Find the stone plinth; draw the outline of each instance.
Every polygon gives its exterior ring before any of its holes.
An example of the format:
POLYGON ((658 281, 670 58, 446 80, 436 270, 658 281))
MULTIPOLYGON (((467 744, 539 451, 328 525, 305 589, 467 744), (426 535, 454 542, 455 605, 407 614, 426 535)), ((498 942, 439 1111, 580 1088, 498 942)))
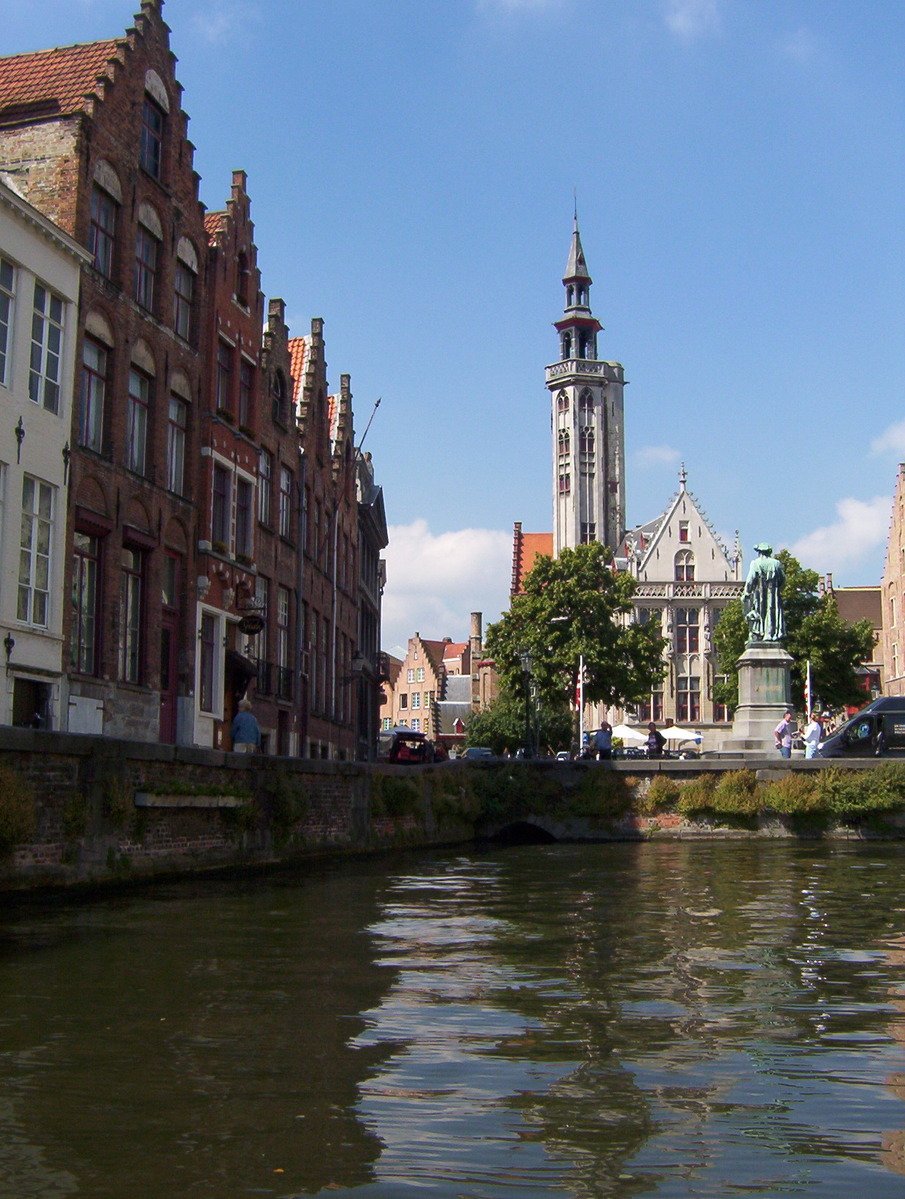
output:
POLYGON ((732 733, 720 746, 720 753, 738 753, 761 756, 765 754, 776 755, 773 731, 791 704, 790 670, 793 659, 778 643, 758 642, 749 645, 737 663, 739 675, 739 703, 734 715, 732 733))

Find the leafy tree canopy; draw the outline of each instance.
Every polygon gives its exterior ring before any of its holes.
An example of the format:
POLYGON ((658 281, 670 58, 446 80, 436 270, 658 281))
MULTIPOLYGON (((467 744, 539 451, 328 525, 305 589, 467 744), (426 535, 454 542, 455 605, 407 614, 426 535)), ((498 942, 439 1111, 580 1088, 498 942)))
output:
POLYGON ((524 581, 524 593, 514 598, 509 611, 487 629, 485 652, 494 659, 504 685, 512 695, 519 695, 523 681, 520 653, 527 649, 533 657, 532 672, 541 704, 554 706, 572 698, 577 690, 579 655, 584 655, 586 701, 618 705, 642 702, 664 675, 663 649, 665 644, 657 626, 629 622, 636 582, 629 574, 612 570, 612 553, 599 542, 563 550, 557 559, 542 555, 524 581))
MULTIPOLYGON (((827 707, 836 708, 861 702, 865 698, 857 683, 856 667, 872 658, 874 639, 871 623, 865 619, 850 626, 841 618, 831 592, 821 596, 818 591, 819 574, 806 569, 785 549, 777 554, 784 567, 785 577, 782 593, 787 632, 785 648, 792 656, 792 703, 804 707, 806 667, 810 659, 813 694, 827 707)), ((723 611, 713 636, 721 671, 728 677, 714 687, 717 699, 733 708, 738 704, 738 677, 735 663, 746 648, 748 632, 740 600, 735 600, 723 611)))
MULTIPOLYGON (((503 687, 498 698, 487 708, 473 714, 469 720, 466 733, 468 746, 488 746, 498 755, 507 749, 513 752, 525 743, 525 696, 523 686, 520 691, 513 692, 503 687)), ((550 747, 555 750, 569 747, 572 731, 572 718, 565 701, 561 699, 557 705, 540 704, 536 712, 532 710, 532 736, 541 748, 550 747)))

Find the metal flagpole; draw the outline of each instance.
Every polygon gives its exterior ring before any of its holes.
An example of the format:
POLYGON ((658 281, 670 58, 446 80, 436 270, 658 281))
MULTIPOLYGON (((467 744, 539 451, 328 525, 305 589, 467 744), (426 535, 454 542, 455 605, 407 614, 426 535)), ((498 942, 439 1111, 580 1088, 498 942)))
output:
POLYGON ((807 718, 810 719, 812 704, 812 693, 811 670, 811 665, 810 660, 807 660, 806 671, 806 685, 805 689, 806 711, 807 718))
POLYGON ((579 661, 578 699, 579 707, 579 737, 578 752, 581 753, 584 745, 584 675, 583 654, 579 654, 579 661))

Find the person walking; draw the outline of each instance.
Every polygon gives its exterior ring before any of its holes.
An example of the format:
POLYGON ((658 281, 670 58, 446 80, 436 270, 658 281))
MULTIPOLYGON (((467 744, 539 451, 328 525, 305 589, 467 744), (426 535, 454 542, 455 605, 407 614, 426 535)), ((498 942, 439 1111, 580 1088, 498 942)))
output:
POLYGON ((665 743, 665 738, 658 730, 655 723, 652 721, 648 724, 647 753, 648 758, 661 758, 663 754, 663 750, 665 743))
POLYGON ((823 735, 823 730, 817 713, 812 711, 810 715, 809 723, 806 726, 803 733, 803 738, 805 745, 805 758, 808 759, 815 757, 817 747, 823 735))
POLYGON ((612 726, 604 719, 595 735, 594 743, 596 754, 598 760, 609 760, 612 756, 612 741, 613 733, 612 726))
POLYGON ((791 759, 792 740, 794 728, 792 712, 787 710, 779 724, 774 728, 774 735, 775 745, 783 758, 791 759))
POLYGON ((244 696, 239 703, 237 713, 232 722, 231 731, 234 752, 257 753, 261 743, 261 733, 259 724, 252 710, 251 700, 244 696))

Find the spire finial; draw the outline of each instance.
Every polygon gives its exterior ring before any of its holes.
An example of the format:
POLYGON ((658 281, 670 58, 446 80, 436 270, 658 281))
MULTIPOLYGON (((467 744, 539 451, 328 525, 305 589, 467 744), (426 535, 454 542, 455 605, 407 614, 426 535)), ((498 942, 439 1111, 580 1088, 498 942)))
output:
POLYGON ((682 462, 679 472, 679 480, 680 488, 684 491, 687 481, 687 473, 684 462, 682 462))

